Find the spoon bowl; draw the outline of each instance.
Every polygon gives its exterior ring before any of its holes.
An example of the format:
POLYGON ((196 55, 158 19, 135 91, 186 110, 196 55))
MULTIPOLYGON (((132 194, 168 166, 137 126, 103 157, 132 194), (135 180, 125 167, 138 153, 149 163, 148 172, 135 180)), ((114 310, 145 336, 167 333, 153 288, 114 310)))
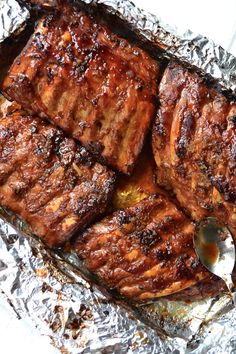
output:
MULTIPOLYGON (((235 260, 235 247, 232 235, 227 227, 221 223, 215 218, 210 217, 203 220, 198 224, 194 237, 194 244, 195 250, 203 266, 204 266, 212 273, 216 275, 224 280, 230 292, 232 293, 234 286, 232 279, 232 273, 234 268, 235 260)), ((236 301, 233 295, 233 300, 236 305, 236 301)))

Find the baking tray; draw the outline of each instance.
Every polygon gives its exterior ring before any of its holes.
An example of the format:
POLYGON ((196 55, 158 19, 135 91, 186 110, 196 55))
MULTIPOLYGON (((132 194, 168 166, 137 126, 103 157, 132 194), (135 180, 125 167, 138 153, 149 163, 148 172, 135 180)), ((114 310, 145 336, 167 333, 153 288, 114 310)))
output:
MULTIPOLYGON (((73 252, 54 252, 45 248, 37 238, 27 236, 32 233, 24 222, 2 207, 0 223, 0 288, 8 304, 10 304, 19 318, 29 318, 42 335, 49 336, 54 346, 64 353, 217 353, 234 352, 236 348, 235 331, 235 311, 227 294, 191 303, 162 299, 143 306, 135 306, 106 291, 86 270, 73 252)), ((86 0, 78 4, 90 11, 102 12, 105 18, 113 16, 119 30, 119 24, 125 28, 125 32, 135 40, 137 35, 140 44, 155 56, 163 58, 163 62, 173 58, 196 69, 214 83, 233 97, 236 89, 236 58, 201 35, 196 36, 190 31, 182 38, 169 26, 156 16, 139 9, 131 2, 124 0, 119 1, 111 0, 86 0)), ((21 1, 21 7, 15 0, 8 0, 0 4, 1 20, 0 24, 1 52, 8 53, 4 55, 5 61, 1 68, 1 74, 8 67, 16 53, 27 38, 27 34, 31 31, 37 12, 31 14, 21 1)), ((49 5, 56 6, 53 0, 49 5)), ((45 10, 50 12, 50 6, 45 10)))

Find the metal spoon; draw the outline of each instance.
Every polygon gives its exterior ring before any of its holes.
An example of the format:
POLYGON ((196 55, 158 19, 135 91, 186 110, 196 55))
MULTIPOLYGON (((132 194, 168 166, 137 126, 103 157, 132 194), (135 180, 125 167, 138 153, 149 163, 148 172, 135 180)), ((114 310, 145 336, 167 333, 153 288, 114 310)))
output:
POLYGON ((196 252, 202 264, 212 273, 216 275, 224 280, 231 295, 234 303, 236 307, 236 293, 233 293, 234 287, 232 279, 232 274, 235 262, 235 247, 233 239, 231 234, 227 227, 222 224, 213 217, 209 217, 201 221, 198 226, 195 233, 194 238, 194 244, 196 252))

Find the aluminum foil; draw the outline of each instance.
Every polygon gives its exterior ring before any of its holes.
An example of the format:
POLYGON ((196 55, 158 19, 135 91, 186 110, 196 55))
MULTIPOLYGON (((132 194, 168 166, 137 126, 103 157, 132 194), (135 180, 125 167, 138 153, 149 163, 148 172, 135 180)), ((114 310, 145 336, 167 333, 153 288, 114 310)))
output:
POLYGON ((29 11, 24 7, 20 6, 16 0, 0 0, 0 43, 11 34, 20 29, 23 29, 25 21, 29 18, 29 11))
POLYGON ((19 318, 29 316, 32 322, 40 331, 42 335, 50 336, 54 345, 66 353, 156 353, 158 347, 158 353, 171 353, 177 348, 183 348, 185 344, 184 340, 177 337, 171 338, 161 333, 161 337, 157 335, 157 330, 151 328, 140 321, 137 317, 134 310, 127 308, 123 304, 115 303, 107 294, 103 294, 100 289, 89 282, 77 271, 56 255, 47 250, 40 242, 32 237, 23 236, 19 231, 21 229, 25 230, 25 226, 22 222, 1 210, 2 216, 3 214, 16 225, 18 231, 5 221, 0 219, 0 288, 17 314, 19 318))
POLYGON ((184 33, 177 28, 169 25, 162 21, 162 19, 156 16, 138 8, 130 0, 81 0, 89 5, 104 5, 108 12, 116 15, 131 25, 132 29, 138 34, 165 50, 166 54, 170 57, 175 57, 186 63, 196 67, 204 74, 210 74, 220 84, 226 89, 236 93, 236 58, 220 46, 216 45, 212 40, 188 30, 184 33))
POLYGON ((0 221, 0 288, 6 302, 11 305, 19 319, 28 318, 33 326, 37 327, 41 334, 50 337, 53 344, 62 354, 97 353, 115 353, 119 354, 132 353, 164 353, 225 353, 226 348, 233 350, 236 346, 234 338, 234 315, 235 309, 228 312, 232 308, 230 299, 226 295, 217 300, 212 299, 190 304, 182 302, 167 301, 163 299, 153 304, 134 308, 115 300, 103 289, 87 280, 83 273, 83 268, 79 271, 77 258, 72 254, 59 255, 49 250, 38 240, 27 235, 30 231, 23 222, 4 209, 0 209, 2 217, 0 221), (226 330, 228 335, 225 337, 226 330))
MULTIPOLYGON (((235 329, 236 325, 236 312, 228 295, 224 295, 216 299, 209 299, 188 304, 178 301, 159 300, 154 303, 140 307, 130 306, 113 298, 102 288, 93 282, 75 255, 63 252, 56 253, 46 249, 38 239, 28 236, 31 232, 24 223, 6 210, 0 209, 0 286, 2 301, 11 306, 18 318, 28 318, 41 334, 50 337, 53 345, 65 354, 92 353, 175 353, 236 353, 235 329)), ((178 37, 176 32, 154 16, 138 9, 130 1, 100 0, 95 1, 83 0, 91 5, 104 4, 107 10, 128 21, 136 32, 165 49, 168 55, 173 55, 194 65, 215 77, 227 88, 235 90, 236 86, 235 75, 235 58, 205 38, 193 35, 189 30, 183 37, 178 37)), ((17 6, 14 10, 4 11, 4 18, 0 23, 0 41, 16 29, 13 23, 22 24, 28 16, 25 9, 19 10, 17 6), (7 22, 12 25, 6 27, 7 22)), ((0 2, 0 12, 5 5, 13 9, 14 0, 0 2)))

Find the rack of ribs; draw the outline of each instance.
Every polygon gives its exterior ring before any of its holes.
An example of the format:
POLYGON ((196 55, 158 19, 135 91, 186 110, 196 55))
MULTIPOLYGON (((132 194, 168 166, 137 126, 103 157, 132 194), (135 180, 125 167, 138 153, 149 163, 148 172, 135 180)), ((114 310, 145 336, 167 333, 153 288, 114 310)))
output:
POLYGON ((134 206, 119 210, 112 215, 93 225, 77 238, 75 249, 77 253, 84 261, 89 270, 96 273, 109 288, 115 289, 128 298, 139 301, 151 300, 157 297, 168 295, 189 287, 207 276, 208 272, 200 265, 194 250, 192 240, 195 227, 193 223, 187 219, 166 196, 151 195, 134 206))
POLYGON ((198 220, 208 216, 214 216, 227 224, 236 239, 236 104, 230 101, 224 96, 213 88, 209 88, 198 74, 194 73, 175 63, 170 63, 166 69, 160 85, 159 92, 160 105, 153 129, 153 150, 157 166, 158 183, 166 188, 174 191, 179 202, 191 215, 193 219, 198 220))
MULTIPOLYGON (((145 145, 139 158, 134 170, 130 176, 121 176, 117 182, 116 185, 113 196, 113 204, 116 209, 123 209, 134 205, 153 194, 159 194, 164 197, 169 195, 155 183, 156 175, 156 165, 149 143, 145 145)), ((195 301, 203 298, 215 296, 224 290, 227 290, 223 281, 209 273, 209 275, 189 287, 169 295, 168 294, 168 299, 177 300, 195 301)), ((173 200, 171 201, 175 202, 177 201, 173 200)))
POLYGON ((144 139, 155 112, 155 103, 157 91, 158 63, 142 50, 114 34, 107 28, 72 7, 64 5, 62 9, 54 14, 50 14, 42 19, 24 50, 13 64, 3 84, 3 91, 8 99, 13 99, 24 107, 53 122, 75 138, 99 160, 122 172, 127 173, 131 172, 143 145, 144 139))
POLYGON ((94 162, 89 153, 83 148, 77 145, 73 139, 68 138, 57 128, 46 122, 42 122, 38 119, 30 116, 21 110, 8 108, 7 114, 0 115, 0 204, 16 213, 29 224, 33 232, 43 239, 46 244, 52 247, 60 245, 71 237, 78 229, 82 229, 98 216, 103 213, 112 194, 114 182, 114 173, 98 163, 94 162))

